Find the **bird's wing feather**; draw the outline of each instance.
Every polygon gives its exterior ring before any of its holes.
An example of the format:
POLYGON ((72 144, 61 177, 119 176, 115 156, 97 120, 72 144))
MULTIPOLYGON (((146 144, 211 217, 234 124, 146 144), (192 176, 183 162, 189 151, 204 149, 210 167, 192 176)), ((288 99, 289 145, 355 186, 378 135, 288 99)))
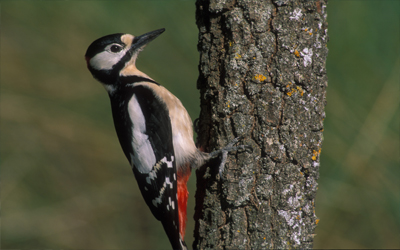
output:
POLYGON ((138 85, 134 85, 124 93, 129 101, 125 106, 126 113, 114 114, 114 109, 117 113, 121 108, 113 108, 114 120, 117 132, 120 142, 125 154, 130 162, 143 197, 155 217, 161 221, 170 239, 179 239, 179 224, 177 193, 177 183, 176 164, 174 152, 171 123, 168 111, 165 104, 157 98, 153 90, 146 86, 138 85), (115 121, 120 119, 119 116, 129 116, 125 117, 124 121, 131 121, 132 124, 127 124, 121 121, 115 121), (146 162, 141 157, 143 156, 147 159, 152 158, 146 162), (131 108, 130 105, 139 105, 131 108))

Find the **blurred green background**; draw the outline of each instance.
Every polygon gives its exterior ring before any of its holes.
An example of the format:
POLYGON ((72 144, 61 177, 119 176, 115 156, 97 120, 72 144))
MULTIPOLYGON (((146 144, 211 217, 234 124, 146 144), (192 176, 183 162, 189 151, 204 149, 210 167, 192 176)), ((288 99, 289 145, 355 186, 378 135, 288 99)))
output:
MULTIPOLYGON (((170 245, 160 224, 152 216, 141 197, 129 165, 121 150, 114 131, 108 97, 102 86, 94 80, 87 70, 83 56, 87 47, 93 40, 110 33, 124 32, 138 35, 163 27, 167 30, 143 51, 138 60, 138 67, 176 94, 187 108, 193 119, 199 115, 199 94, 196 88, 198 58, 194 1, 1 1, 1 100, 1 195, 2 207, 1 248, 74 249, 169 249, 170 245)), ((400 248, 399 163, 399 79, 400 72, 399 41, 400 1, 350 1, 330 1, 328 5, 329 37, 328 74, 329 78, 324 137, 316 212, 320 219, 315 238, 315 248, 400 248)), ((192 244, 195 177, 190 179, 189 223, 186 239, 188 246, 192 244)))

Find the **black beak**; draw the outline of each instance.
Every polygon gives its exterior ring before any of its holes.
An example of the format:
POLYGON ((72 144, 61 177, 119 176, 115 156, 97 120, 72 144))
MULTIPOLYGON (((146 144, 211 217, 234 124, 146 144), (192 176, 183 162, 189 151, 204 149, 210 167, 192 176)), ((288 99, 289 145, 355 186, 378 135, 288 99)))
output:
POLYGON ((135 50, 140 48, 146 45, 157 37, 166 30, 164 28, 153 31, 149 32, 145 34, 135 37, 133 41, 131 46, 131 50, 135 50))

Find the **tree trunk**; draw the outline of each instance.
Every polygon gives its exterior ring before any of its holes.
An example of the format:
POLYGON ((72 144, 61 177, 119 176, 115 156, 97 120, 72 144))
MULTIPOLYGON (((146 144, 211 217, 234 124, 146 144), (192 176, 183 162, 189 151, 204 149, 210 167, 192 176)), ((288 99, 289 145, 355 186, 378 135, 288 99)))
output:
POLYGON ((314 199, 316 195, 319 166, 319 157, 321 150, 325 100, 327 83, 326 69, 327 43, 326 1, 294 0, 228 0, 224 1, 210 0, 197 0, 196 20, 199 29, 200 73, 198 84, 201 95, 201 112, 198 127, 198 144, 207 152, 224 146, 235 137, 240 136, 245 138, 239 143, 253 146, 253 152, 234 152, 229 155, 222 180, 214 163, 197 170, 197 183, 195 219, 196 223, 194 249, 255 249, 278 248, 311 248, 318 219, 315 214, 314 199))

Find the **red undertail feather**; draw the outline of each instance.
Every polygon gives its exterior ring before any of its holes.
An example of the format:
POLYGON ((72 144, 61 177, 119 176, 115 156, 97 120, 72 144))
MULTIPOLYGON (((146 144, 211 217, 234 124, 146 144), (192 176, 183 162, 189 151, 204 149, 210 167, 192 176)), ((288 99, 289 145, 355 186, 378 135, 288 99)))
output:
POLYGON ((177 180, 177 184, 178 206, 179 219, 180 229, 180 233, 183 241, 185 234, 186 225, 187 217, 187 203, 188 197, 187 182, 190 176, 191 172, 191 170, 189 166, 180 167, 181 171, 178 171, 177 180))

